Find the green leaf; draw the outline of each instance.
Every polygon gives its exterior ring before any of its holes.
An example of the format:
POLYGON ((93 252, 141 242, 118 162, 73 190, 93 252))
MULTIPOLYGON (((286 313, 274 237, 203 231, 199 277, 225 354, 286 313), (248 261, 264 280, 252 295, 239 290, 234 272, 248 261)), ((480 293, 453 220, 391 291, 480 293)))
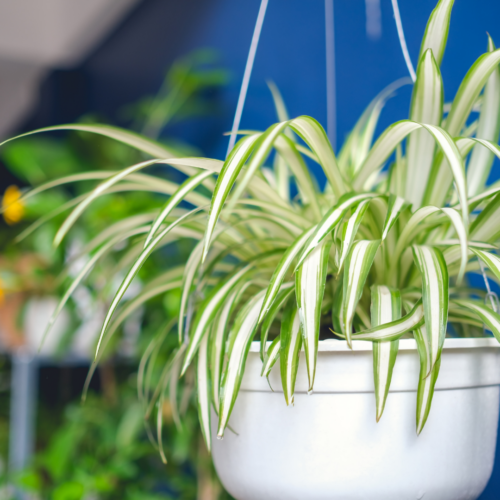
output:
POLYGON ((266 294, 262 307, 262 310, 259 317, 259 324, 262 322, 268 313, 279 291, 289 267, 302 248, 304 246, 314 230, 314 226, 308 230, 304 231, 292 244, 283 255, 271 278, 266 294))
POLYGON ((267 350, 264 358, 262 367, 261 376, 264 376, 268 377, 273 367, 278 359, 280 355, 281 347, 280 336, 277 336, 273 341, 267 350))
POLYGON ((265 317, 264 321, 262 322, 261 333, 261 339, 260 352, 261 360, 264 361, 265 357, 265 350, 269 331, 272 324, 278 312, 281 308, 290 295, 294 291, 293 282, 288 284, 284 284, 281 289, 278 293, 273 303, 265 317))
POLYGON ((227 425, 238 394, 245 367, 246 360, 251 344, 264 298, 265 290, 261 290, 258 294, 248 301, 238 314, 231 332, 228 353, 228 360, 227 365, 223 373, 220 394, 220 409, 219 413, 218 438, 222 438, 227 425))
POLYGON ((342 197, 337 204, 328 211, 323 218, 314 229, 314 232, 300 256, 296 269, 300 266, 305 259, 323 239, 326 236, 336 227, 350 208, 365 200, 379 196, 373 193, 366 193, 364 194, 349 194, 342 197))
POLYGON ((299 361, 300 350, 302 344, 301 323, 297 306, 294 300, 290 299, 286 305, 280 333, 280 342, 281 346, 279 358, 280 360, 280 369, 282 385, 287 406, 293 405, 294 401, 294 391, 299 361))
POLYGON ((440 357, 446 334, 448 310, 449 283, 447 267, 443 255, 439 249, 431 247, 414 245, 413 248, 414 260, 420 272, 422 279, 422 293, 425 321, 425 333, 428 337, 427 341, 430 355, 430 359, 428 367, 429 371, 432 369, 440 357))
POLYGON ((406 333, 413 330, 424 323, 424 309, 421 301, 419 301, 408 314, 397 320, 366 330, 353 334, 352 339, 355 340, 372 341, 382 341, 384 342, 396 340, 406 333))
POLYGON ((427 420, 429 414, 434 393, 434 388, 439 372, 441 361, 440 357, 432 364, 432 347, 429 341, 429 336, 424 325, 414 331, 414 335, 416 340, 420 359, 420 366, 419 381, 417 393, 417 401, 416 424, 417 436, 421 433, 427 420))
POLYGON ((209 171, 205 171, 199 173, 192 177, 186 180, 168 200, 153 223, 149 233, 144 244, 144 248, 148 245, 162 224, 171 212, 180 202, 184 200, 186 196, 206 179, 213 174, 209 171))
POLYGON ((344 267, 343 298, 341 313, 341 322, 343 333, 345 334, 348 345, 352 348, 351 340, 352 332, 352 322, 356 308, 361 297, 365 283, 374 260, 377 251, 380 245, 380 240, 371 241, 365 240, 360 240, 354 244, 344 267))
POLYGON ((419 61, 426 52, 431 49, 438 66, 440 66, 447 42, 451 12, 455 0, 440 0, 432 12, 429 18, 423 38, 420 50, 419 61))
MULTIPOLYGON (((323 242, 314 249, 303 262, 296 272, 296 284, 295 286, 299 316, 302 327, 302 331, 309 383, 309 391, 313 390, 316 368, 319 336, 320 332, 321 312, 327 274, 329 254, 332 242, 329 240, 323 242)), ((286 345, 288 337, 284 337, 282 332, 282 345, 286 345)))
POLYGON ((403 198, 394 195, 390 195, 389 200, 386 218, 383 227, 381 241, 382 239, 382 243, 386 238, 390 230, 394 224, 397 220, 401 212, 406 206, 406 202, 403 198))
POLYGON ((209 363, 208 360, 208 347, 209 335, 205 334, 201 340, 197 358, 197 388, 198 392, 197 397, 199 419, 203 437, 205 441, 209 453, 211 449, 211 433, 210 424, 211 416, 210 399, 211 401, 210 392, 209 363))
POLYGON ((218 287, 214 289, 203 303, 199 306, 193 323, 192 330, 181 374, 184 374, 191 362, 198 348, 200 341, 218 312, 229 294, 237 283, 246 278, 247 273, 253 268, 251 263, 236 272, 218 287))
POLYGON ((350 251, 360 225, 371 200, 370 199, 360 202, 355 211, 344 226, 342 231, 340 255, 337 273, 341 271, 343 265, 346 258, 350 251))
POLYGON ((491 272, 495 275, 498 280, 500 280, 500 258, 496 255, 479 249, 471 248, 471 250, 477 257, 483 261, 491 272))
MULTIPOLYGON (((390 386, 399 346, 399 340, 395 340, 390 342, 373 342, 373 363, 376 403, 376 420, 379 421, 383 413, 390 386)), ((374 328, 392 322, 401 318, 401 296, 399 290, 391 289, 385 286, 375 285, 371 287, 371 322, 374 328)))
MULTIPOLYGON (((420 59, 417 68, 417 78, 413 90, 410 117, 411 121, 433 125, 440 125, 442 117, 443 101, 443 85, 439 68, 435 60, 431 49, 427 49, 420 59)), ((435 140, 425 129, 421 128, 409 134, 407 148, 407 171, 406 198, 413 206, 414 211, 420 207, 427 183, 433 160, 436 147, 435 140)))
POLYGON ((159 233, 141 253, 137 258, 121 284, 112 301, 105 318, 99 337, 96 350, 96 358, 99 351, 100 345, 104 335, 114 313, 130 284, 139 271, 146 260, 166 235, 177 226, 189 220, 201 210, 199 209, 194 209, 172 223, 159 233))
POLYGON ((470 238, 474 240, 488 242, 495 242, 500 235, 500 225, 498 222, 500 219, 500 194, 497 194, 485 207, 471 225, 470 230, 470 238))
MULTIPOLYGON (((476 137, 481 139, 485 139, 497 143, 499 138, 500 130, 500 70, 497 66, 492 72, 488 79, 484 91, 483 99, 476 137)), ((484 189, 493 163, 493 155, 483 147, 476 145, 473 151, 469 162, 467 174, 467 180, 469 192, 469 196, 474 196, 481 193, 484 189)), ((489 52, 495 51, 495 46, 490 36, 488 36, 488 48, 489 52)))
POLYGON ((485 304, 478 301, 468 300, 452 299, 455 305, 473 312, 487 327, 493 334, 500 343, 500 315, 485 304))
POLYGON ((290 121, 289 124, 293 131, 297 133, 317 156, 335 196, 339 198, 348 191, 338 165, 333 150, 326 133, 321 125, 313 118, 306 116, 301 116, 290 121))
POLYGON ((252 152, 256 142, 259 138, 259 134, 242 138, 233 149, 224 163, 220 173, 213 193, 208 220, 205 233, 205 239, 202 262, 206 259, 212 236, 214 230, 222 208, 237 177, 246 161, 252 152))

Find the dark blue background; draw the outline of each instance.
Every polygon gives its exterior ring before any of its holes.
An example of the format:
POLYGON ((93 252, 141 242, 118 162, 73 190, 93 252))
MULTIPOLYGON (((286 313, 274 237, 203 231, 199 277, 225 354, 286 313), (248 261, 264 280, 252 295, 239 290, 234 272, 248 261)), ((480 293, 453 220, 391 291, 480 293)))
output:
MULTIPOLYGON (((260 0, 144 0, 85 62, 73 70, 56 70, 47 79, 43 86, 39 105, 22 129, 72 121, 87 111, 98 111, 116 121, 121 107, 148 92, 156 92, 167 66, 177 57, 197 48, 209 46, 219 50, 222 64, 232 70, 233 79, 218 97, 222 111, 218 116, 198 119, 190 124, 176 127, 170 132, 199 146, 206 155, 223 158, 227 147, 227 138, 221 134, 230 129, 250 41, 260 0)), ((270 0, 242 121, 242 128, 265 128, 276 120, 266 80, 273 79, 282 92, 291 115, 310 114, 326 125, 326 93, 324 15, 324 0, 270 0)), ((365 0, 335 0, 335 22, 338 143, 342 141, 368 103, 384 86, 407 74, 397 37, 390 0, 381 0, 382 36, 378 41, 368 40, 365 29, 365 0)), ((500 44, 500 2, 496 0, 457 0, 453 11, 448 44, 442 66, 446 101, 452 98, 469 67, 487 47, 486 31, 500 44)), ((435 4, 436 0, 400 0, 400 9, 410 54, 415 65, 427 18, 435 4)), ((411 87, 405 87, 387 105, 380 123, 379 130, 396 120, 407 117, 411 87)), ((498 499, 500 495, 500 456, 490 482, 481 500, 498 499)))

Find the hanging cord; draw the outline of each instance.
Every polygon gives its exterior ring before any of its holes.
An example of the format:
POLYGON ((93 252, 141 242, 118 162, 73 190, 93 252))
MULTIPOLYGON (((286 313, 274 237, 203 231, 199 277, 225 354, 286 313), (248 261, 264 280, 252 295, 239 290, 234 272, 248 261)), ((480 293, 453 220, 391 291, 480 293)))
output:
POLYGON ((325 0, 325 21, 326 43, 326 72, 327 94, 327 133, 333 149, 335 152, 336 146, 336 86, 335 63, 335 51, 334 28, 334 7, 333 0, 325 0))
POLYGON ((251 75, 256 52, 266 11, 268 4, 268 0, 261 0, 261 3, 256 22, 248 56, 245 69, 233 123, 226 158, 233 148, 236 141, 237 132, 239 128, 241 118, 251 75))
POLYGON ((402 25, 398 4, 397 0, 392 0, 392 5, 399 39, 404 58, 409 72, 411 77, 414 83, 416 80, 416 74, 410 58, 410 56, 407 47, 402 25))
MULTIPOLYGON (((233 148, 236 141, 237 133, 240 123, 244 105, 258 45, 266 11, 268 4, 268 0, 261 0, 261 2, 251 43, 245 69, 236 109, 226 157, 227 157, 233 148)), ((201 295, 198 286, 190 296, 188 302, 186 316, 184 334, 184 342, 189 344, 189 332, 191 325, 194 312, 194 307, 195 299, 201 295)), ((202 267, 199 268, 197 282, 199 284, 202 274, 202 267)))

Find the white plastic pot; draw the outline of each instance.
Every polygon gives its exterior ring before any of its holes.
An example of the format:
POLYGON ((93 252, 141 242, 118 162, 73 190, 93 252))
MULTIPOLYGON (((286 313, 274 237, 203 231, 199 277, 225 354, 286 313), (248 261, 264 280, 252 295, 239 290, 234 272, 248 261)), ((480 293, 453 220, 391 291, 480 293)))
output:
POLYGON ((302 352, 296 386, 294 407, 286 407, 281 387, 278 362, 269 378, 275 392, 271 391, 265 378, 260 377, 261 364, 257 343, 253 345, 247 361, 245 376, 229 424, 238 435, 227 429, 223 441, 216 440, 217 417, 212 418, 213 456, 218 475, 227 489, 237 500, 462 500, 477 499, 488 482, 493 467, 499 411, 500 377, 500 345, 493 339, 447 339, 430 415, 421 434, 416 436, 416 394, 419 371, 419 362, 414 339, 401 340, 390 392, 382 419, 376 424, 371 343, 355 342, 353 351, 348 350, 344 341, 321 341, 314 394, 307 396, 307 376, 302 352))

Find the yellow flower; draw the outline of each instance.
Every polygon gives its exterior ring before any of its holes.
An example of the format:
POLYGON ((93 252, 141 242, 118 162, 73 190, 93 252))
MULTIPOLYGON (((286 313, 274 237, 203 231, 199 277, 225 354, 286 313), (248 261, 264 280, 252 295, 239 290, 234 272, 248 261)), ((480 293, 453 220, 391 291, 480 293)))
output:
POLYGON ((3 212, 3 216, 7 224, 11 225, 16 223, 20 221, 24 214, 24 204, 20 201, 21 193, 17 186, 11 184, 6 190, 3 197, 2 204, 3 212))

